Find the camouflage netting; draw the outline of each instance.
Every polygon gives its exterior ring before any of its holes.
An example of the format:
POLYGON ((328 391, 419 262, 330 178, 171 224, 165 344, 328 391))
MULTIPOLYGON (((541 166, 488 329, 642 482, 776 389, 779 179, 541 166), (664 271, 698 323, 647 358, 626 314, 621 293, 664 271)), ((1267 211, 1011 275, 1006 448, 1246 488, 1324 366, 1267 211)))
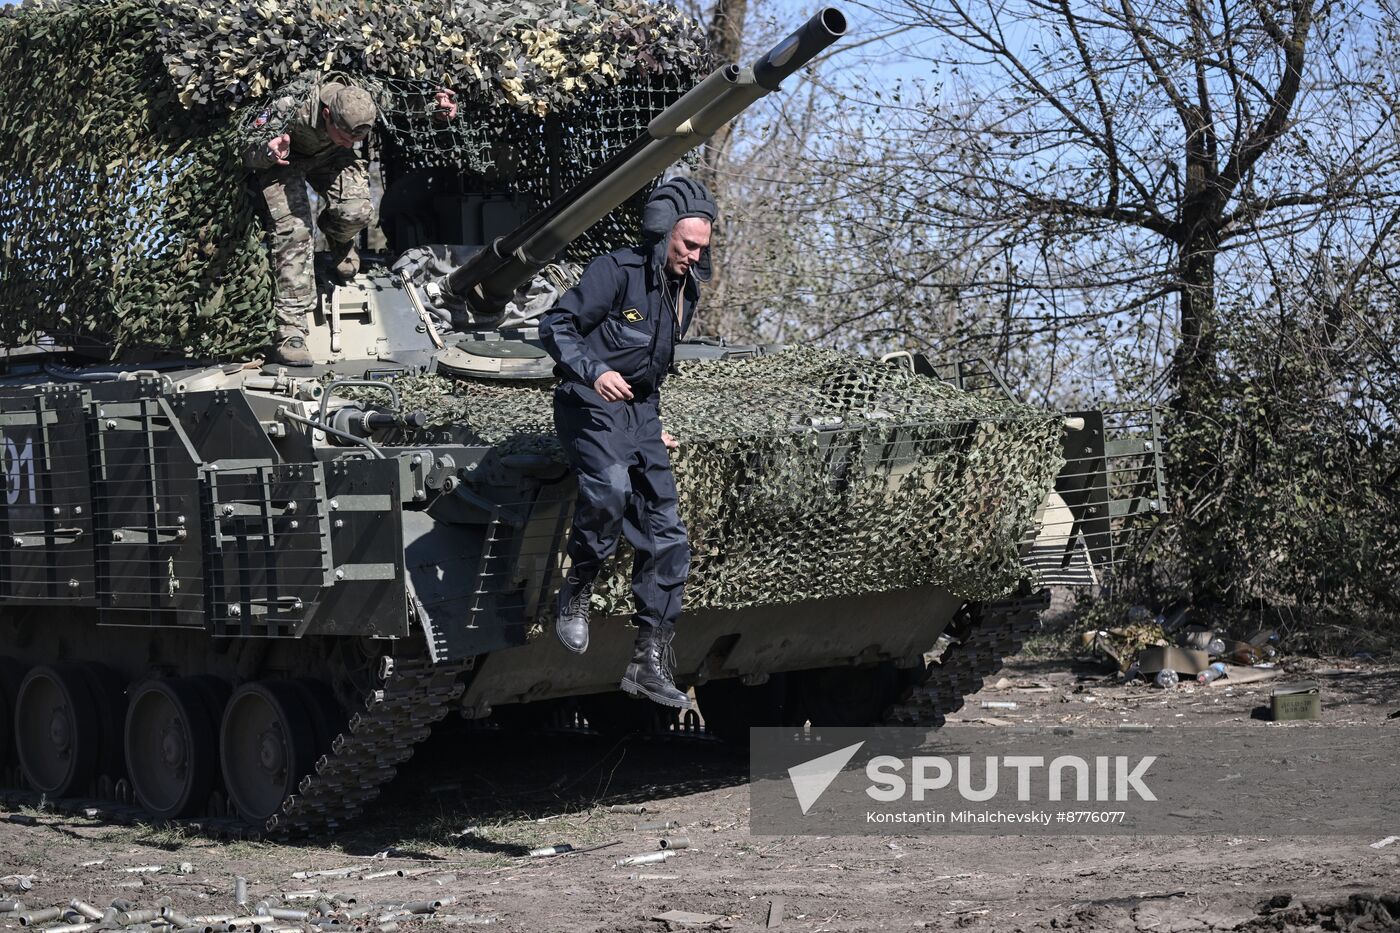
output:
MULTIPOLYGON (((686 600, 689 607, 728 608, 874 592, 937 583, 965 598, 986 599, 1006 594, 1025 576, 1017 547, 1030 531, 1032 518, 1062 465, 1059 415, 1029 406, 977 396, 878 361, 812 348, 740 360, 681 364, 663 391, 663 423, 683 444, 673 463, 694 554, 686 600)), ((405 408, 427 410, 432 424, 467 424, 475 441, 494 444, 504 452, 544 453, 564 460, 552 427, 552 387, 502 385, 422 376, 398 380, 405 408)), ((630 554, 622 553, 597 595, 607 613, 630 613, 630 554)))
MULTIPOLYGON (((467 188, 528 194, 540 202, 568 187, 627 141, 709 67, 699 28, 670 7, 636 0, 572 0, 567 4, 392 0, 370 4, 345 0, 270 0, 210 6, 177 0, 43 0, 0 11, 0 318, 0 341, 11 346, 43 339, 88 344, 111 352, 156 349, 203 357, 237 356, 263 343, 270 328, 271 283, 259 224, 245 189, 237 142, 257 103, 314 71, 332 70, 373 79, 385 105, 382 160, 387 174, 424 166, 456 168, 467 188), (432 91, 441 84, 459 91, 463 113, 446 129, 431 121, 432 91)), ((577 247, 580 256, 621 245, 635 217, 625 212, 601 224, 577 247)))

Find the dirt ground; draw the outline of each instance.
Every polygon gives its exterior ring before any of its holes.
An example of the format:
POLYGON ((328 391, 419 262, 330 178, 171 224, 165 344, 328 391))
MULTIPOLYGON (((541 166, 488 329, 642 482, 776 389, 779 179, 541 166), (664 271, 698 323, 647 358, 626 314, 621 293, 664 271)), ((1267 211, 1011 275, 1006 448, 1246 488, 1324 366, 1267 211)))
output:
MULTIPOLYGON (((440 728, 361 821, 329 839, 290 845, 216 841, 148 827, 124 827, 29 811, 39 824, 0 823, 1 897, 19 897, 30 909, 62 905, 77 897, 104 908, 119 897, 139 908, 167 903, 190 917, 247 914, 234 906, 235 876, 246 877, 250 903, 305 909, 321 894, 342 896, 333 912, 344 928, 368 928, 400 902, 455 897, 431 916, 399 919, 401 932, 487 928, 508 931, 658 931, 677 929, 832 931, 905 930, 1377 930, 1400 926, 1400 842, 1375 849, 1376 838, 1265 838, 1206 835, 1167 837, 768 837, 749 834, 746 758, 707 739, 616 742, 590 735, 485 733, 460 726, 440 728), (692 843, 665 863, 617 868, 622 857, 656 851, 660 836, 682 834, 692 843), (529 848, 562 843, 589 850, 551 858, 528 857, 529 848), (609 812, 608 805, 645 803, 642 815, 609 812), (672 830, 636 829, 638 822, 677 821, 672 830), (709 916, 700 918, 654 919, 675 910, 709 916), (354 872, 307 877, 298 873, 338 869, 354 872)), ((1164 690, 1120 686, 1100 672, 1065 661, 1017 661, 949 723, 948 729, 999 728, 1009 724, 1239 724, 1278 729, 1250 715, 1267 701, 1270 684, 1164 690), (982 700, 1013 700, 1016 710, 982 710, 982 700)), ((1383 723, 1400 707, 1400 667, 1368 661, 1289 662, 1290 674, 1322 681, 1325 722, 1383 723)), ((0 924, 20 929, 13 914, 0 924)))

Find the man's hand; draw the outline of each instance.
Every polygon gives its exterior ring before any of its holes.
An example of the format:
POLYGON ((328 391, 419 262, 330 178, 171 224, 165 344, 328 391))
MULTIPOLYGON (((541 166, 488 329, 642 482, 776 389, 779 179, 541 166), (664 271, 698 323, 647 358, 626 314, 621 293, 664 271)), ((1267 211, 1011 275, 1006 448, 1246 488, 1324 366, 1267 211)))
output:
POLYGON ((268 141, 267 146, 268 155, 280 166, 285 166, 289 164, 288 158, 291 150, 291 138, 289 133, 284 133, 268 141))
POLYGON ((661 434, 662 441, 667 450, 675 450, 679 448, 679 442, 667 431, 663 430, 661 434))
POLYGON ((614 402, 633 399, 633 394, 627 382, 618 372, 610 370, 600 376, 594 383, 594 389, 605 401, 614 402))
POLYGON ((456 118, 458 112, 457 95, 455 91, 445 88, 439 88, 434 95, 436 106, 432 118, 441 125, 447 123, 456 118))

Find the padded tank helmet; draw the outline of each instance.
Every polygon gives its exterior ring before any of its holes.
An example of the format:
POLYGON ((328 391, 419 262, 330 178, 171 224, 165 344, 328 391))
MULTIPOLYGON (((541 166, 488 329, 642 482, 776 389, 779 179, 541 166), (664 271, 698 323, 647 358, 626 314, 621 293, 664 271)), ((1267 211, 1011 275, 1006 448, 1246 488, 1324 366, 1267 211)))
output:
MULTIPOLYGON (((644 209, 642 228, 645 243, 652 248, 652 264, 659 273, 664 268, 669 237, 677 222, 690 217, 704 218, 713 224, 717 220, 718 210, 714 199, 704 184, 691 178, 675 177, 658 185, 649 196, 644 209)), ((692 271, 697 279, 703 282, 712 279, 712 267, 710 249, 706 246, 692 271)))

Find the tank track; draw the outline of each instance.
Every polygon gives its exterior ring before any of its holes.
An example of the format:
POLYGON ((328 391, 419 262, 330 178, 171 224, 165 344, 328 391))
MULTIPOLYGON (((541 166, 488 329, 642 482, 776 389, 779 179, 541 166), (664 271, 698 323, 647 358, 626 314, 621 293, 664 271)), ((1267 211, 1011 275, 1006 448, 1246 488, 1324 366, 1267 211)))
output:
POLYGON ((412 757, 414 746, 427 737, 433 724, 443 718, 464 689, 457 676, 467 668, 465 664, 435 665, 426 660, 398 661, 385 655, 380 661, 381 686, 365 695, 363 711, 352 714, 345 730, 332 740, 330 750, 316 761, 314 773, 303 776, 297 792, 284 800, 280 812, 267 819, 264 829, 272 835, 291 835, 338 828, 344 821, 355 818, 395 775, 397 766, 412 757))
POLYGON ((469 667, 464 663, 435 665, 426 660, 402 661, 386 656, 379 658, 377 685, 363 696, 363 710, 351 714, 345 730, 331 740, 330 747, 315 763, 314 771, 300 779, 297 792, 285 798, 278 813, 259 824, 233 816, 153 821, 139 806, 127 803, 81 798, 44 799, 32 791, 12 790, 0 795, 0 802, 10 809, 22 804, 120 822, 156 823, 204 835, 241 839, 284 838, 336 829, 362 813, 364 808, 395 775, 397 766, 412 757, 415 745, 427 737, 432 725, 446 715, 464 688, 458 676, 469 667))
POLYGON ((915 687, 907 698, 887 711, 884 724, 904 726, 908 725, 941 728, 949 715, 962 709, 966 697, 980 691, 987 677, 1001 669, 1006 659, 1018 653, 1026 639, 1040 628, 1042 611, 1049 606, 1049 591, 1043 590, 1034 594, 978 604, 972 609, 966 632, 952 642, 929 668, 929 676, 921 686, 915 687))

